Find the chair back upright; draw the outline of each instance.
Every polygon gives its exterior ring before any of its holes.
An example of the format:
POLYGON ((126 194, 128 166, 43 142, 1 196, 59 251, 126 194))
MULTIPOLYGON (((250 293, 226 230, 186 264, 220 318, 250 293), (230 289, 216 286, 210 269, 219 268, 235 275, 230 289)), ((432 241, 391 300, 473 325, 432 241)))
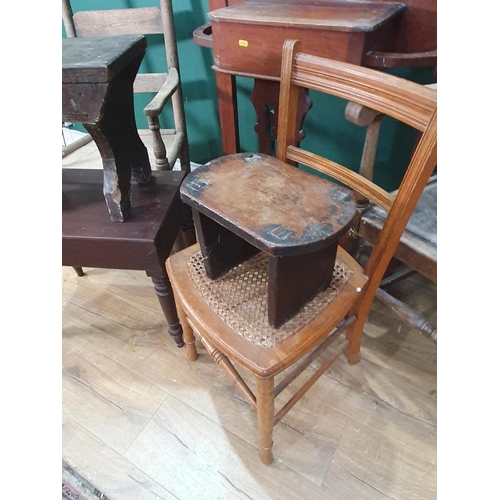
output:
POLYGON ((279 159, 293 165, 302 164, 345 184, 356 192, 372 201, 388 213, 387 219, 368 259, 364 271, 369 280, 364 299, 359 303, 358 318, 366 315, 382 278, 421 194, 436 165, 437 159, 437 101, 436 92, 419 84, 371 69, 301 53, 300 41, 288 40, 284 43, 281 76, 277 155, 279 159), (364 177, 341 165, 296 146, 296 120, 300 87, 339 97, 351 102, 355 102, 392 117, 423 133, 414 152, 398 191, 394 196, 364 177))

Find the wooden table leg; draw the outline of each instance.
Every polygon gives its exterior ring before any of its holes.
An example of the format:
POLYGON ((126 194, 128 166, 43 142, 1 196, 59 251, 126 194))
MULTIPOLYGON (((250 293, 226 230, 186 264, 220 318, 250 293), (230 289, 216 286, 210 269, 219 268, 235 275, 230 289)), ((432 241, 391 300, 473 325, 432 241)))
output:
MULTIPOLYGON (((275 156, 275 143, 277 136, 277 126, 279 103, 279 91, 280 87, 279 82, 271 80, 255 79, 254 83, 254 87, 251 93, 250 98, 255 110, 257 122, 254 129, 258 136, 258 151, 271 156, 275 156)), ((305 132, 303 128, 304 119, 307 113, 312 107, 312 102, 308 90, 301 87, 299 97, 299 106, 297 112, 297 128, 296 145, 298 146, 305 137, 305 132)))
POLYGON ((167 275, 162 275, 159 273, 147 272, 147 275, 151 277, 159 301, 168 324, 168 331, 176 343, 177 347, 183 347, 184 343, 182 338, 183 332, 180 324, 171 284, 167 275))
POLYGON ((236 92, 236 81, 234 76, 224 73, 215 71, 218 96, 218 102, 222 140, 223 155, 235 154, 240 150, 239 138, 238 118, 236 92))
POLYGON ((279 82, 259 79, 254 79, 254 86, 250 95, 250 99, 254 107, 256 115, 256 123, 254 129, 258 136, 258 151, 271 156, 275 156, 275 143, 277 132, 277 118, 279 102, 279 82))
POLYGON ((258 249, 226 228, 215 221, 193 209, 193 216, 198 236, 200 247, 204 260, 204 265, 207 275, 211 279, 216 279, 237 265, 247 260, 258 252, 258 249))

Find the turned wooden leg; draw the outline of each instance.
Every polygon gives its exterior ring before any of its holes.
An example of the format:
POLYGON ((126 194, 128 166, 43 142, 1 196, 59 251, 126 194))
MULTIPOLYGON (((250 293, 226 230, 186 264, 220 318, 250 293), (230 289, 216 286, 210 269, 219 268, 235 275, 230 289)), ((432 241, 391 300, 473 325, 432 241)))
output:
POLYGON ((184 310, 180 304, 180 301, 176 300, 177 310, 178 315, 180 323, 182 327, 184 344, 186 344, 186 353, 188 360, 193 361, 197 359, 198 355, 195 343, 195 339, 193 331, 190 325, 188 324, 186 315, 184 310))
POLYGON ((168 327, 168 331, 176 343, 177 347, 183 347, 184 343, 182 337, 183 332, 178 318, 176 306, 171 285, 167 276, 161 276, 148 274, 152 279, 158 299, 166 319, 168 327))
POLYGON ((256 388, 257 410, 259 434, 259 445, 261 462, 269 466, 273 460, 272 449, 273 441, 272 441, 274 414, 274 377, 269 379, 264 379, 256 378, 256 388))
POLYGON ((173 166, 169 164, 166 147, 161 136, 161 128, 159 120, 157 116, 147 116, 150 132, 151 130, 153 141, 153 152, 155 157, 155 161, 156 169, 160 171, 165 170, 172 170, 173 166))

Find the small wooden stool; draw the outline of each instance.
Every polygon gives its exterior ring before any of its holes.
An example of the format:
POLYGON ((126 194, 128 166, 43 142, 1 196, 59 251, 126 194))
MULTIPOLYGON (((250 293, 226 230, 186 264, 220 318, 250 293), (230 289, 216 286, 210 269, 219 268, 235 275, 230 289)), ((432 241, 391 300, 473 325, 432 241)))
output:
POLYGON ((339 238, 349 229, 356 212, 356 203, 349 190, 266 155, 243 153, 219 158, 189 174, 181 187, 181 199, 194 209, 193 214, 206 272, 209 278, 216 279, 260 251, 268 255, 268 318, 270 326, 278 328, 295 315, 303 305, 328 286, 332 277, 339 238))

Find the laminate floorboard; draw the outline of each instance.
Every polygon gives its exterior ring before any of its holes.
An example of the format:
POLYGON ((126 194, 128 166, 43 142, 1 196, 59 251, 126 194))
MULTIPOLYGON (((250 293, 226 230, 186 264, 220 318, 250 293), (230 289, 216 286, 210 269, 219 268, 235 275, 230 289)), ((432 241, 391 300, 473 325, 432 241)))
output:
MULTIPOLYGON (((85 269, 87 275, 79 279, 71 268, 62 268, 62 369, 63 459, 111 500, 146 499, 247 499, 264 500, 315 499, 436 499, 436 405, 436 343, 401 323, 382 303, 374 302, 364 334, 361 362, 351 367, 342 356, 273 430, 275 463, 266 468, 258 457, 256 415, 200 345, 198 361, 187 362, 184 349, 177 348, 168 334, 164 317, 149 278, 143 272, 96 269, 85 269)), ((436 325, 436 288, 423 277, 414 276, 392 287, 390 292, 420 310, 436 325)), ((286 391, 279 398, 283 403, 287 397, 286 391)), ((307 369, 305 378, 315 367, 307 369)))

